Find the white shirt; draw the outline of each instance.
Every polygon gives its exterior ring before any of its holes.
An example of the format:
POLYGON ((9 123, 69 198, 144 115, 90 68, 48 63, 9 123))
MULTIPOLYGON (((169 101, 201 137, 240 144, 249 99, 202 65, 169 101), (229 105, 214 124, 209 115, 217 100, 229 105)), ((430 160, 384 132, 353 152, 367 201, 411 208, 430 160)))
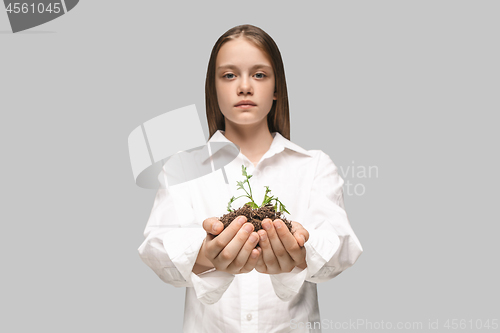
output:
MULTIPOLYGON (((291 324, 305 323, 292 332, 321 332, 321 330, 308 330, 308 326, 320 321, 316 284, 330 280, 355 263, 363 250, 349 223, 344 207, 342 186, 344 182, 331 158, 321 150, 305 150, 282 136, 274 131, 272 144, 256 166, 242 153, 224 168, 229 184, 226 183, 221 169, 200 178, 181 184, 159 189, 144 234, 145 240, 138 249, 141 259, 165 282, 177 287, 187 287, 183 333, 243 332, 248 333, 267 332, 291 332, 291 324), (245 179, 242 173, 242 165, 246 165, 247 173, 254 176, 249 180, 254 201, 259 204, 263 202, 266 185, 271 189, 270 193, 279 199, 290 213, 285 215, 287 219, 301 223, 311 236, 305 244, 307 269, 295 267, 292 272, 272 275, 259 273, 255 269, 245 274, 231 274, 215 270, 196 275, 192 270, 206 233, 202 227, 203 220, 210 217, 220 217, 228 212, 227 205, 232 196, 237 197, 244 194, 244 190, 237 190, 237 182, 245 179)), ((230 142, 219 129, 208 142, 230 142)), ((243 197, 232 203, 231 208, 237 209, 250 199, 243 197)), ((165 169, 159 176, 160 182, 165 182, 165 169)))

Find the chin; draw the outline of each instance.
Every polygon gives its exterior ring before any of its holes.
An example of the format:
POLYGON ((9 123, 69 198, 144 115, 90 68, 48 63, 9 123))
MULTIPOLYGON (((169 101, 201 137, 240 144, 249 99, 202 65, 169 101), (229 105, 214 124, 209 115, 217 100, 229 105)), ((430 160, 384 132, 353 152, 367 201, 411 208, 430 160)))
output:
POLYGON ((232 123, 238 125, 248 125, 256 123, 260 120, 256 119, 254 115, 247 115, 249 116, 241 115, 237 115, 234 117, 226 119, 228 120, 232 123))

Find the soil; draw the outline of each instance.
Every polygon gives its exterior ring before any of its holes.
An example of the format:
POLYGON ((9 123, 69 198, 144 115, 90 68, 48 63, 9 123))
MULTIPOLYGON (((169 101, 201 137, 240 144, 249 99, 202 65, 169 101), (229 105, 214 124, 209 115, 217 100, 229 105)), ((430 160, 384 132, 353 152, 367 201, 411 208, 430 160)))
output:
POLYGON ((246 216, 247 222, 251 222, 253 224, 255 232, 262 229, 261 223, 265 218, 269 218, 273 221, 279 219, 283 221, 288 228, 291 233, 292 231, 292 226, 291 222, 287 220, 281 212, 276 212, 272 204, 268 204, 264 206, 257 209, 252 209, 249 205, 245 204, 244 206, 238 209, 224 215, 219 219, 224 225, 224 229, 236 218, 239 216, 246 216))

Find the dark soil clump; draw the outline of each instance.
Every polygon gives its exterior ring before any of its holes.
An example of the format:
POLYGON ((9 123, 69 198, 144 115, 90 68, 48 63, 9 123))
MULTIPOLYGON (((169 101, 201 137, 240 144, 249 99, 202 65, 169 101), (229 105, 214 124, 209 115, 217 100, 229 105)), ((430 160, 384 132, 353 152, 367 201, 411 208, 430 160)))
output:
POLYGON ((254 227, 255 232, 262 229, 261 223, 265 218, 269 218, 273 221, 279 219, 283 221, 288 228, 291 233, 292 231, 292 226, 291 222, 287 220, 281 212, 276 212, 272 204, 268 204, 264 206, 257 209, 252 209, 249 205, 245 204, 244 206, 238 209, 224 215, 219 219, 223 224, 225 229, 233 220, 239 216, 246 216, 248 222, 252 223, 254 227))

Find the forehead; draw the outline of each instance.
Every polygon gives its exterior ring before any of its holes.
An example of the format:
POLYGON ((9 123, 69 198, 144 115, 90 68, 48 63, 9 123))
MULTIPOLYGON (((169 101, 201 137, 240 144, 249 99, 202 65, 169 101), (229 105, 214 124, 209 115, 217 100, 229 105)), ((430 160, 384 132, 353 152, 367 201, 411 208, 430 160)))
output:
POLYGON ((260 64, 270 67, 272 67, 267 55, 262 50, 246 39, 240 37, 240 38, 226 42, 219 50, 216 60, 216 68, 217 70, 225 68, 229 65, 232 67, 248 68, 260 64))

